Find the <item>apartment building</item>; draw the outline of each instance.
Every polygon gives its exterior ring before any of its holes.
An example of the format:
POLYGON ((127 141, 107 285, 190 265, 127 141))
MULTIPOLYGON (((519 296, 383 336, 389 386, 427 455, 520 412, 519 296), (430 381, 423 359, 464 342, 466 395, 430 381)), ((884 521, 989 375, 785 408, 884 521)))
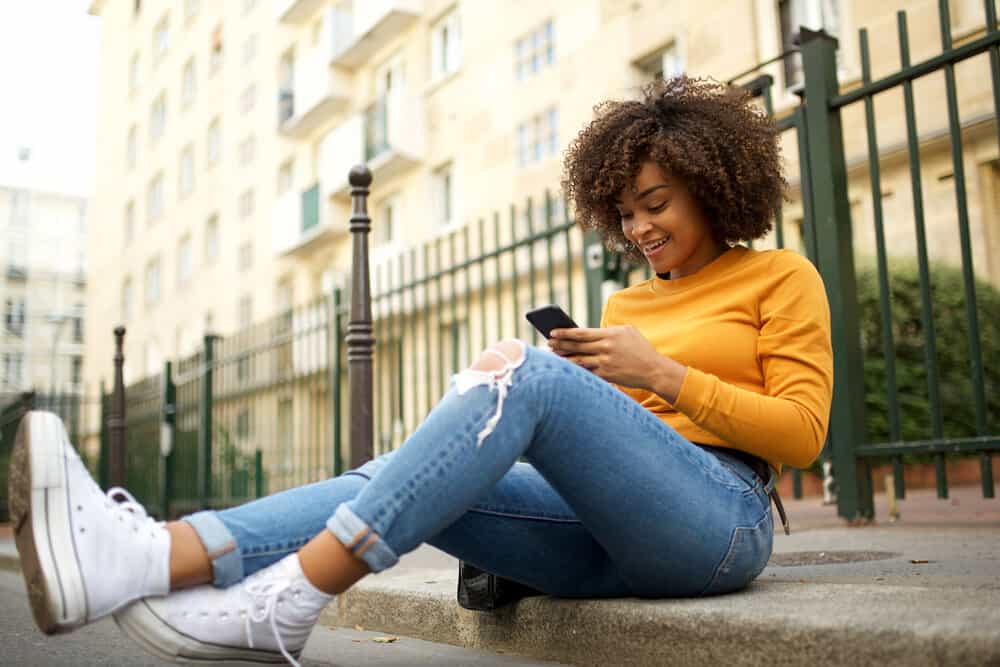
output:
POLYGON ((31 390, 41 393, 78 393, 84 388, 82 371, 86 273, 85 254, 87 200, 77 195, 43 191, 22 183, 9 183, 0 185, 0 293, 4 319, 0 339, 0 394, 4 402, 20 392, 31 390))
MULTIPOLYGON (((350 268, 348 169, 363 160, 374 171, 372 260, 376 265, 416 242, 448 233, 480 216, 558 187, 561 152, 590 117, 598 100, 634 96, 642 81, 681 72, 726 80, 789 49, 799 25, 825 29, 840 39, 839 75, 845 88, 861 80, 858 27, 869 26, 874 77, 899 69, 894 12, 909 11, 913 62, 940 52, 936 3, 929 0, 715 0, 693 3, 676 0, 340 0, 94 0, 89 11, 102 17, 98 173, 90 235, 86 379, 111 381, 112 326, 128 326, 126 375, 130 380, 160 371, 164 359, 191 352, 207 330, 225 334, 329 291, 350 268)), ((957 69, 973 244, 978 274, 1000 283, 1000 174, 986 57, 957 69)), ((930 242, 935 258, 956 262, 959 255, 945 103, 940 76, 915 83, 930 242)), ((902 99, 894 92, 877 101, 887 231, 893 253, 913 253, 913 212, 902 99)), ((858 252, 873 249, 865 132, 858 107, 844 115, 858 252)), ((764 68, 775 79, 775 114, 786 114, 796 105, 801 72, 794 57, 764 68)), ((983 4, 977 0, 951 2, 952 36, 959 42, 983 33, 983 4)), ((784 225, 789 244, 796 245, 802 216, 797 191, 797 150, 791 137, 785 139, 792 191, 784 225)))

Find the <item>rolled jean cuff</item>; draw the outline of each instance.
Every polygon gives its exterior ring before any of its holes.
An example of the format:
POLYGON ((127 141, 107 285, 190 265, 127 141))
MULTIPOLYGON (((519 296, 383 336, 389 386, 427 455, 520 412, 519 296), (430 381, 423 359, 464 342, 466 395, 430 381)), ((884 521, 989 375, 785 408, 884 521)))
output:
POLYGON ((244 576, 242 557, 234 536, 213 511, 202 511, 183 518, 195 531, 202 543, 212 564, 213 574, 212 584, 219 588, 226 588, 242 580, 244 576))
POLYGON ((327 527, 352 553, 356 557, 365 562, 373 573, 379 572, 395 565, 399 559, 395 552, 386 544, 384 540, 353 512, 346 503, 340 505, 332 516, 327 522, 327 527))

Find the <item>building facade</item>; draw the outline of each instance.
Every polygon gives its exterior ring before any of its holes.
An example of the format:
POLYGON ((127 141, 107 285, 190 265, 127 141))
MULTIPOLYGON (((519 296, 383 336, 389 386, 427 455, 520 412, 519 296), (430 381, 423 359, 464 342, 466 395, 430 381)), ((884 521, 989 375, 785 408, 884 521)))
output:
MULTIPOLYGON (((799 25, 826 30, 840 38, 839 76, 845 91, 862 80, 858 28, 869 27, 874 78, 899 69, 895 12, 908 10, 913 63, 940 52, 936 1, 928 0, 712 0, 700 4, 670 0, 511 0, 274 0, 94 0, 90 11, 102 18, 98 173, 90 235, 85 379, 112 381, 113 326, 126 324, 126 377, 130 380, 159 372, 164 360, 192 352, 207 331, 228 334, 328 292, 350 271, 348 169, 365 161, 375 174, 371 197, 373 265, 378 269, 418 242, 447 236, 480 218, 558 189, 561 153, 603 99, 634 97, 644 81, 681 72, 727 80, 790 49, 799 25)), ((1000 284, 1000 170, 986 56, 957 69, 976 275, 1000 284)), ((929 241, 934 260, 958 262, 955 198, 942 80, 933 76, 914 83, 929 241)), ((914 211, 901 96, 892 92, 877 100, 885 221, 891 253, 912 256, 914 211)), ((866 136, 859 104, 843 116, 857 253, 874 253, 866 136)), ((774 78, 774 114, 786 115, 797 105, 802 71, 793 56, 762 69, 774 78)), ((791 192, 783 222, 787 245, 800 248, 801 209, 795 137, 784 137, 791 192)), ((953 0, 949 18, 956 43, 984 34, 982 2, 953 0)))
POLYGON ((41 393, 80 393, 83 388, 83 362, 86 270, 85 255, 87 200, 80 196, 49 192, 13 184, 0 184, 0 245, 4 257, 0 277, 0 301, 4 309, 4 324, 0 338, 0 394, 5 402, 12 395, 31 390, 41 393))

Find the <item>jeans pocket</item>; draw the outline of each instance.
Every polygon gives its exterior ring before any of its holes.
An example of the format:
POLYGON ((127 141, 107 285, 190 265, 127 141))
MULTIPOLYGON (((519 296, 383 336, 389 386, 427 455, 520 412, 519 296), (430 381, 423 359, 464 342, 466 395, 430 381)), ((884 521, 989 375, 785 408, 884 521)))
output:
POLYGON ((702 591, 701 595, 715 595, 738 591, 750 584, 765 568, 772 551, 773 528, 769 511, 754 527, 739 526, 734 529, 727 552, 717 567, 707 587, 702 591))

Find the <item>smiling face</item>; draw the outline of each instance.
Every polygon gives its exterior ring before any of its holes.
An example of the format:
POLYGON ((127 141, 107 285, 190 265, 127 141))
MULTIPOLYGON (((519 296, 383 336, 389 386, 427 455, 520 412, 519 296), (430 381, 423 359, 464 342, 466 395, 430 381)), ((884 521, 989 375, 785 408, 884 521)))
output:
POLYGON ((728 247, 713 238, 708 222, 697 203, 682 180, 664 172, 658 164, 648 161, 642 165, 632 187, 619 194, 616 203, 624 235, 632 243, 636 245, 656 273, 670 273, 672 280, 692 274, 722 254, 728 247))

